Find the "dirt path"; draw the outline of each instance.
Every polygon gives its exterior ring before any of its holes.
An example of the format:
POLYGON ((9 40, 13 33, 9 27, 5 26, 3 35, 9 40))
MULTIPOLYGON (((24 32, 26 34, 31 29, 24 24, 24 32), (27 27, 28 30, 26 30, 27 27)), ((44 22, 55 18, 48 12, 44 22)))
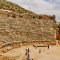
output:
MULTIPOLYGON (((35 47, 31 46, 22 46, 24 47, 14 49, 9 51, 9 52, 2 54, 2 56, 13 57, 15 57, 15 60, 23 60, 24 56, 25 56, 26 48, 29 48, 30 50, 29 54, 30 52, 30 59, 34 58, 32 59, 37 60, 60 60, 60 46, 56 46, 50 47, 49 51, 47 48, 48 47, 43 48, 41 47, 36 49, 35 47), (41 49, 41 53, 39 53, 39 49, 41 49)), ((0 58, 1 58, 1 57, 0 56, 0 58)))

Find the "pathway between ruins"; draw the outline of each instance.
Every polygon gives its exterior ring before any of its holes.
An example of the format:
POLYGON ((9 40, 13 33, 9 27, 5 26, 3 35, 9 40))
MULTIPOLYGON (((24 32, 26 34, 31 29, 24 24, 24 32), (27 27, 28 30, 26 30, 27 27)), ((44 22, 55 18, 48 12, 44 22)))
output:
POLYGON ((47 47, 34 48, 36 47, 30 46, 24 46, 22 47, 10 50, 9 52, 1 54, 4 56, 13 57, 15 57, 15 60, 26 60, 24 59, 25 57, 26 48, 29 48, 30 52, 29 50, 30 55, 30 59, 37 60, 60 60, 60 46, 51 46, 49 50, 47 47), (41 52, 39 54, 39 49, 41 49, 41 52))

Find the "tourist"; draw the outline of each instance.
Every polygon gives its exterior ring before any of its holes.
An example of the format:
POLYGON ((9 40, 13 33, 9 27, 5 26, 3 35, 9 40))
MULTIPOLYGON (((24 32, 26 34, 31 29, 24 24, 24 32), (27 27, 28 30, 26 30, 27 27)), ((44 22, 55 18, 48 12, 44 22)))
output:
POLYGON ((39 53, 41 53, 41 49, 39 49, 39 53))
POLYGON ((29 49, 28 47, 28 51, 29 53, 29 49))
POLYGON ((28 50, 26 48, 26 52, 25 55, 29 54, 28 53, 28 50))
POLYGON ((30 56, 28 51, 28 53, 27 60, 30 60, 30 56))
POLYGON ((48 45, 48 50, 49 48, 49 43, 48 45))

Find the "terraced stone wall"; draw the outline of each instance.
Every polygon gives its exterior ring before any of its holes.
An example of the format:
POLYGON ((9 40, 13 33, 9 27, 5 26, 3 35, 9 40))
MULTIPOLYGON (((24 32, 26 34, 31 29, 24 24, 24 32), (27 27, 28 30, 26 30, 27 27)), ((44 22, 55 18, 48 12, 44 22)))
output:
POLYGON ((25 13, 19 14, 5 11, 1 12, 3 11, 0 11, 0 41, 3 42, 1 41, 6 42, 11 42, 15 41, 26 42, 41 41, 42 41, 46 40, 51 41, 55 40, 55 36, 54 38, 55 34, 55 16, 41 15, 33 14, 25 13))

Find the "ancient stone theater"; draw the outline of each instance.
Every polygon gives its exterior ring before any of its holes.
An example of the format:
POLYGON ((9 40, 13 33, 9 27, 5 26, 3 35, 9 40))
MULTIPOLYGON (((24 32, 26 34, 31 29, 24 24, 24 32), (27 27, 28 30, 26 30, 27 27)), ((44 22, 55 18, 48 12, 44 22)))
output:
POLYGON ((51 16, 47 15, 40 15, 33 13, 34 14, 30 13, 21 13, 23 14, 19 13, 21 14, 14 13, 10 11, 4 11, 0 10, 0 41, 3 42, 12 42, 16 41, 23 42, 29 42, 29 43, 33 42, 48 41, 55 41, 56 37, 55 36, 56 33, 55 28, 56 23, 55 19, 55 15, 51 16))

